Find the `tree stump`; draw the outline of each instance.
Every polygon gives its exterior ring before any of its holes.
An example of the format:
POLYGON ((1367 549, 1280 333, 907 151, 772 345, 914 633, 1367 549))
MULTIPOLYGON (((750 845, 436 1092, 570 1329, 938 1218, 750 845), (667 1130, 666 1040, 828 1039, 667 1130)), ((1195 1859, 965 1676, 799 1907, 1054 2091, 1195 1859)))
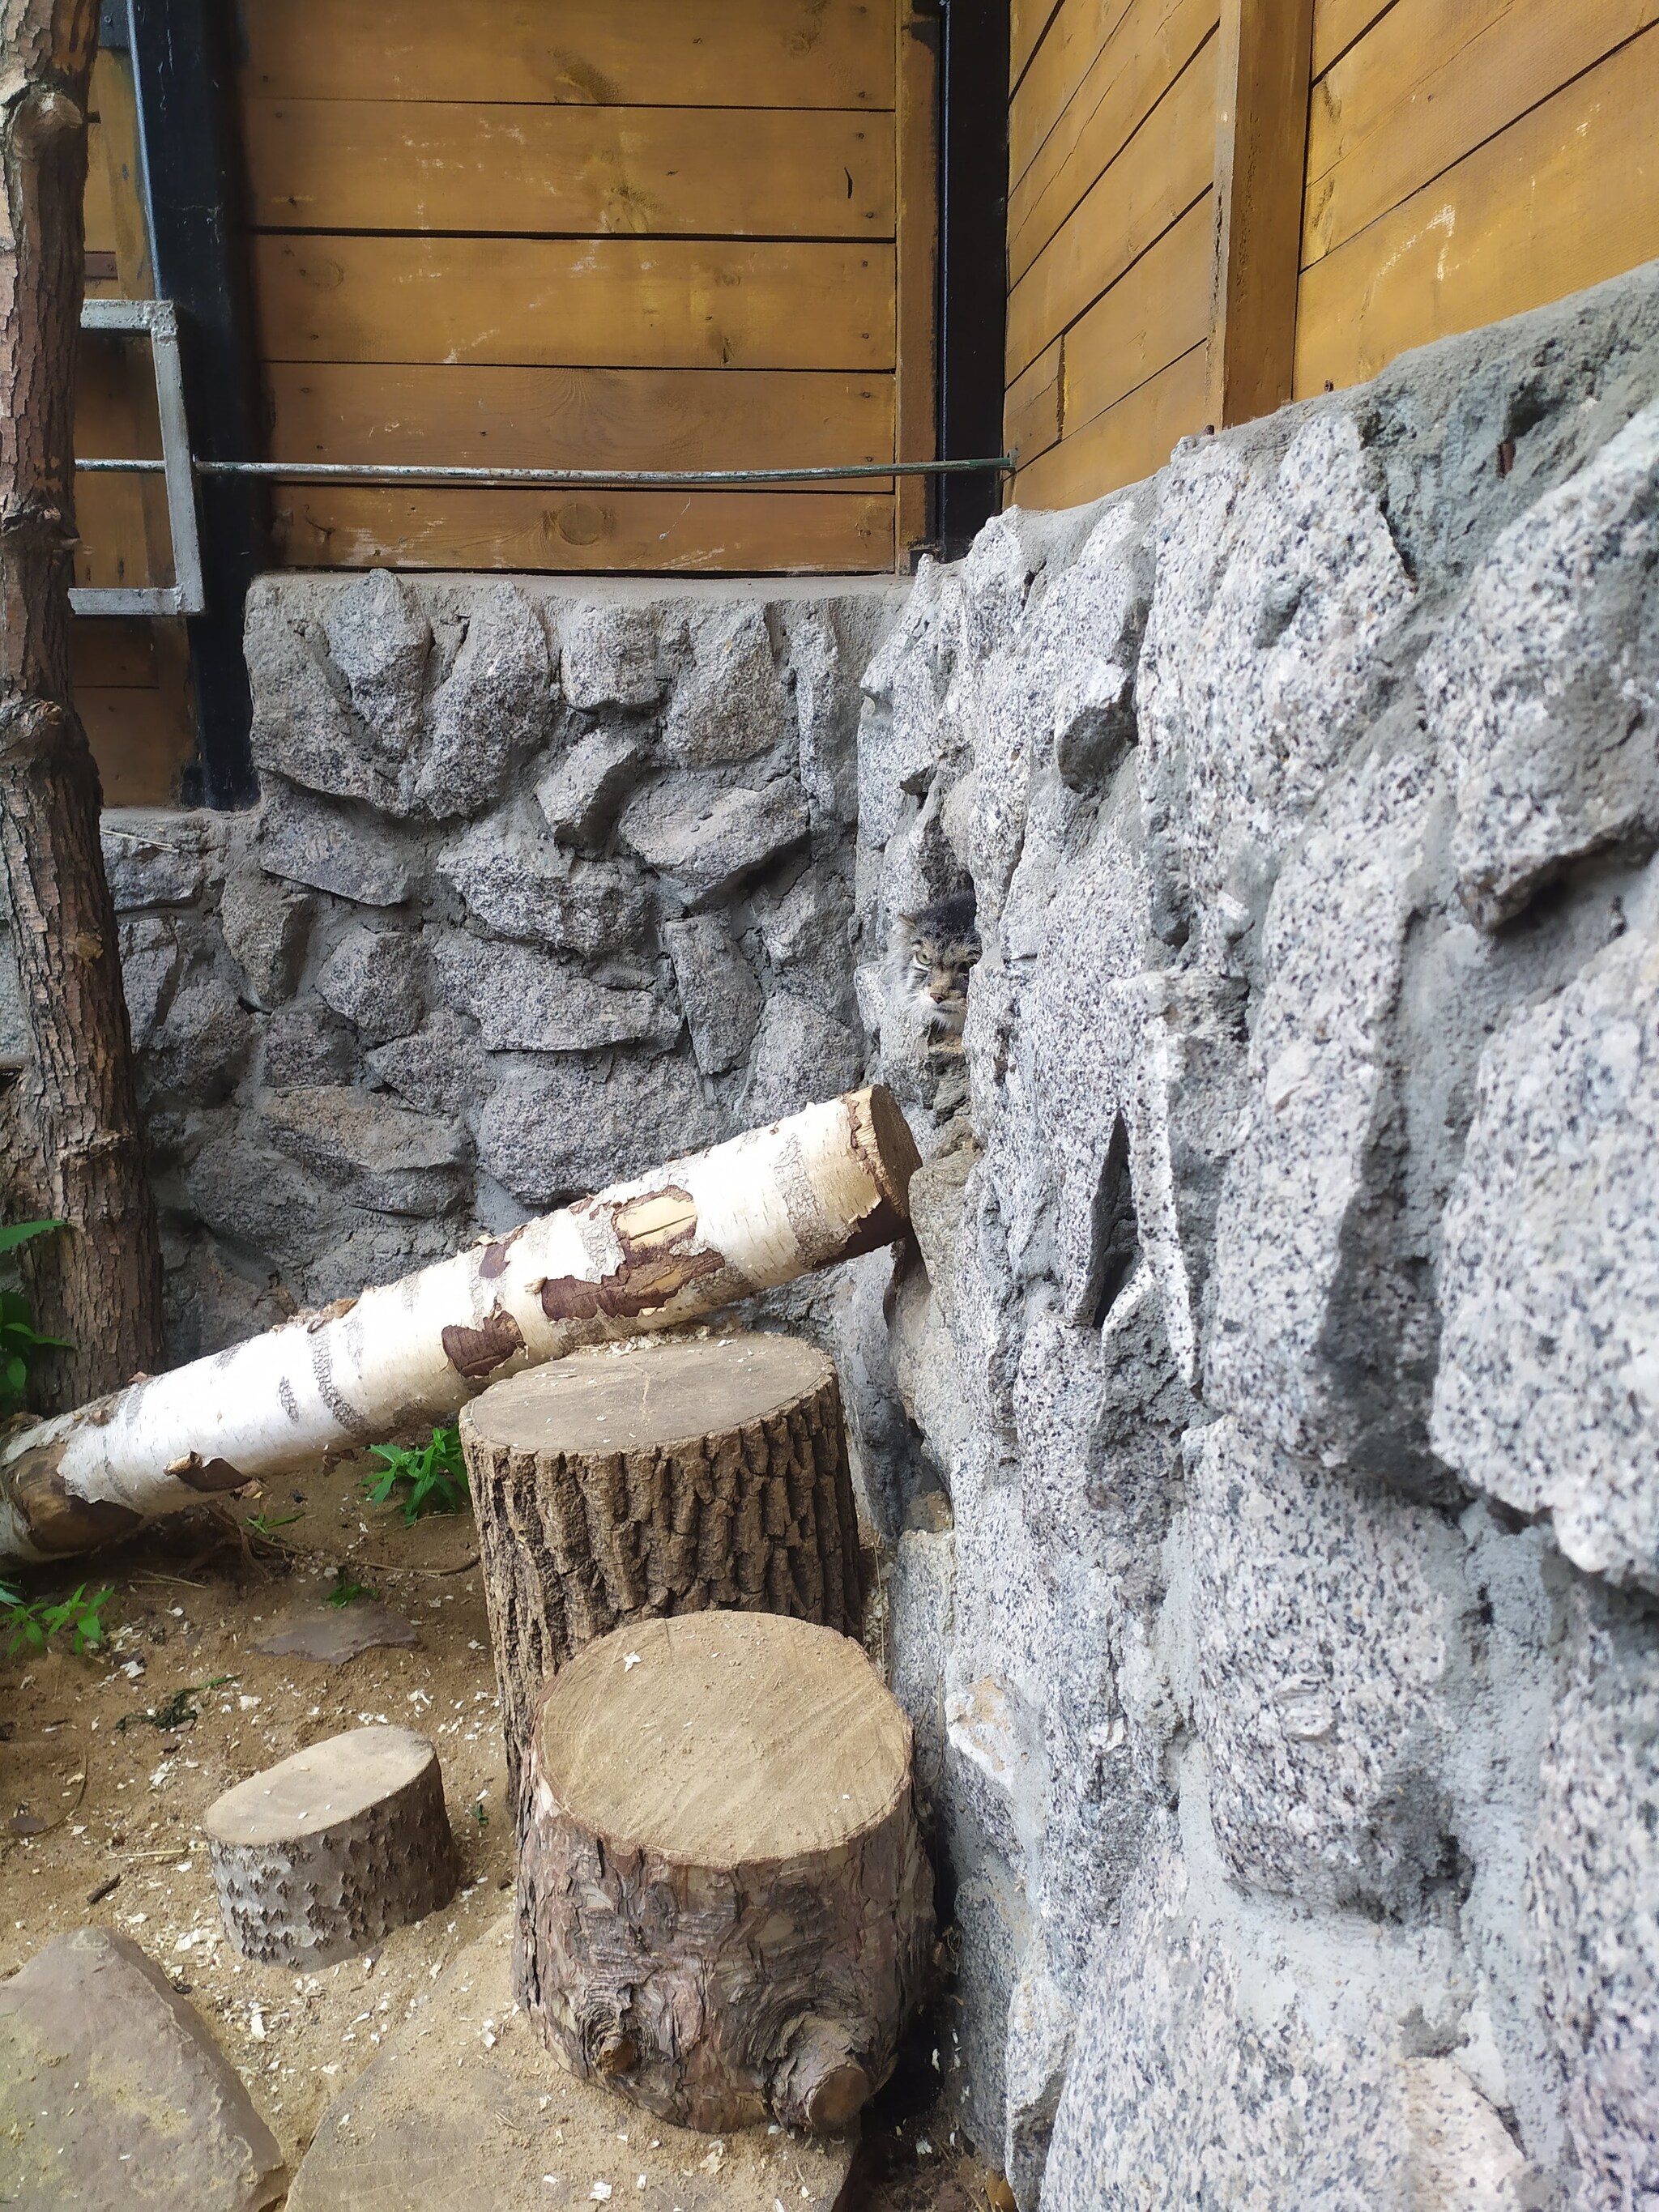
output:
POLYGON ((508 1759, 510 1802, 515 1804, 536 1698, 545 1680, 589 1641, 630 1619, 720 1607, 780 1613, 855 1633, 862 1610, 858 1535, 838 1385, 832 1361, 808 1342, 777 1335, 741 1334, 718 1339, 665 1340, 627 1352, 604 1348, 576 1354, 497 1384, 462 1411, 459 1427, 473 1494, 508 1759))
POLYGON ((715 2133, 775 2119, 818 2132, 844 2127, 891 2071, 902 2029, 920 1994, 933 1931, 931 1874, 920 1841, 912 1791, 910 1725, 858 1645, 831 1631, 775 1615, 711 1612, 688 1618, 644 1620, 591 1644, 553 1679, 538 1705, 526 1766, 514 1959, 515 1994, 550 2047, 580 2076, 602 2075, 663 2118, 715 2133))
POLYGON ((224 1793, 207 1811, 204 1821, 224 1925, 239 1950, 252 1960, 307 1969, 356 1955, 398 1926, 415 1922, 448 1901, 459 1881, 459 1866, 445 1806, 441 1768, 433 1745, 420 1735, 398 1727, 377 1726, 343 1734, 301 1751, 224 1793))

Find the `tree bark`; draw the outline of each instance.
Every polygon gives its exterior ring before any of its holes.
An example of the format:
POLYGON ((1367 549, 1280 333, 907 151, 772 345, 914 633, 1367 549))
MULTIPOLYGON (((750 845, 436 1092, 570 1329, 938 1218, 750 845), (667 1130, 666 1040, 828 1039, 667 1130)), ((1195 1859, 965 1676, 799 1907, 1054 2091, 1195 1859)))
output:
POLYGON ((812 1345, 781 1335, 741 1335, 645 1346, 629 1358, 589 1352, 495 1385, 461 1413, 460 1431, 476 1511, 514 1806, 534 1709, 544 1680, 589 1641, 627 1620, 719 1607, 772 1612, 856 1633, 861 1615, 860 1558, 839 1387, 832 1362, 812 1345))
POLYGON ((30 1048, 11 1113, 12 1209, 21 1215, 64 1217, 70 1227, 31 1249, 37 1327, 72 1344, 43 1366, 40 1389, 48 1403, 71 1403, 159 1364, 162 1342, 161 1258, 135 1093, 116 921, 100 856, 99 775, 71 701, 68 599, 74 544, 72 443, 75 371, 82 284, 87 93, 96 39, 99 0, 0 0, 0 152, 5 199, 0 246, 0 843, 30 1048))
POLYGON ((829 1102, 675 1163, 392 1284, 289 1322, 264 1335, 26 1430, 0 1448, 0 1559, 41 1559, 87 1549, 218 1492, 438 1419, 448 1419, 489 1382, 589 1344, 672 1327, 812 1270, 890 1243, 904 1232, 915 1148, 896 1103, 879 1086, 829 1102))
POLYGON ((856 1644, 828 1630, 764 1613, 712 1612, 633 1624, 588 1645, 547 1686, 531 1738, 517 1902, 514 1992, 544 2040, 578 2075, 606 2078, 648 2110, 681 2124, 720 2133, 768 2120, 818 2131, 844 2128, 892 2069, 902 2031, 920 1996, 933 1932, 932 1883, 913 1806, 910 1725, 856 1644))

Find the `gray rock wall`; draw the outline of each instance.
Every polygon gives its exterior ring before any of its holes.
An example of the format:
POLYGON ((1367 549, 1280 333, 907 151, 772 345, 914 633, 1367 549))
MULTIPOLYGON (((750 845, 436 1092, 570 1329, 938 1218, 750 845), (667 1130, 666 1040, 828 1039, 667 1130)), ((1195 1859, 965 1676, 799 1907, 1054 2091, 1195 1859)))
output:
POLYGON ((895 1682, 913 1715, 962 1946, 951 2056, 965 2125, 1031 2212, 1252 2206, 1262 2212, 1659 2206, 1659 269, 1400 362, 1375 385, 1181 447, 1157 479, 1085 511, 996 520, 956 568, 927 568, 869 671, 859 754, 860 1005, 929 1158, 913 1194, 919 1249, 867 1288, 912 1430, 889 1594, 895 1682), (930 1049, 881 952, 919 905, 972 881, 984 939, 959 1060, 930 1049))

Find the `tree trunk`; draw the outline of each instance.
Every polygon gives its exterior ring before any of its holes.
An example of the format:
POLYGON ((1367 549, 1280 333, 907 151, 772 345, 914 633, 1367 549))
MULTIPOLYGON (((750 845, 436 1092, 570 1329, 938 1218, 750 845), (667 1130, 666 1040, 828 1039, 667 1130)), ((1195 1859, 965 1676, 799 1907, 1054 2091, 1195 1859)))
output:
POLYGON ((589 1344, 674 1326, 810 1271, 889 1243, 903 1232, 915 1149, 898 1107, 879 1086, 831 1101, 678 1162, 404 1279, 286 1323, 263 1336, 23 1431, 0 1449, 0 1558, 38 1559, 87 1549, 218 1492, 453 1414, 490 1381, 589 1344))
POLYGON ((932 1934, 931 1877, 914 1813, 910 1725, 856 1644, 827 1630, 763 1613, 712 1612, 633 1624, 588 1645, 548 1686, 532 1733, 520 1860, 514 1992, 550 2047, 579 2075, 605 2077, 648 2110, 682 2124, 720 2133, 768 2120, 820 2130, 843 2128, 891 2071, 902 2028, 920 1995, 932 1934))
POLYGON ((600 1350, 498 1383, 461 1413, 460 1429, 479 1532, 514 1806, 534 1708, 544 1680, 589 1641, 627 1620, 720 1607, 771 1612, 856 1632, 862 1610, 858 1534, 837 1379, 832 1362, 814 1346, 787 1336, 749 1334, 647 1346, 626 1358, 600 1350))
POLYGON ((75 370, 82 281, 87 93, 96 38, 99 0, 0 0, 0 151, 4 168, 4 234, 0 236, 0 842, 30 1050, 12 1112, 13 1212, 65 1218, 70 1228, 31 1250, 37 1326, 74 1346, 46 1364, 43 1393, 52 1403, 74 1402, 159 1364, 162 1340, 160 1249, 136 1101, 116 922, 100 856, 99 776, 70 696, 68 597, 74 547, 72 446, 75 370))

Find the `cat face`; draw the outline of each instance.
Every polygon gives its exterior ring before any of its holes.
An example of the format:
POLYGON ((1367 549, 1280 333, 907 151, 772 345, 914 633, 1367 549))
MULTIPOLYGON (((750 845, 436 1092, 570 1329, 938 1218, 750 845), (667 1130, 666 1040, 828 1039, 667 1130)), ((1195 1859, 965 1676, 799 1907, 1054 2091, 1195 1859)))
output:
POLYGON ((959 1041, 963 1026, 969 977, 981 951, 975 925, 973 893, 968 891, 942 900, 907 921, 904 987, 924 1008, 924 1028, 936 1036, 959 1041))

